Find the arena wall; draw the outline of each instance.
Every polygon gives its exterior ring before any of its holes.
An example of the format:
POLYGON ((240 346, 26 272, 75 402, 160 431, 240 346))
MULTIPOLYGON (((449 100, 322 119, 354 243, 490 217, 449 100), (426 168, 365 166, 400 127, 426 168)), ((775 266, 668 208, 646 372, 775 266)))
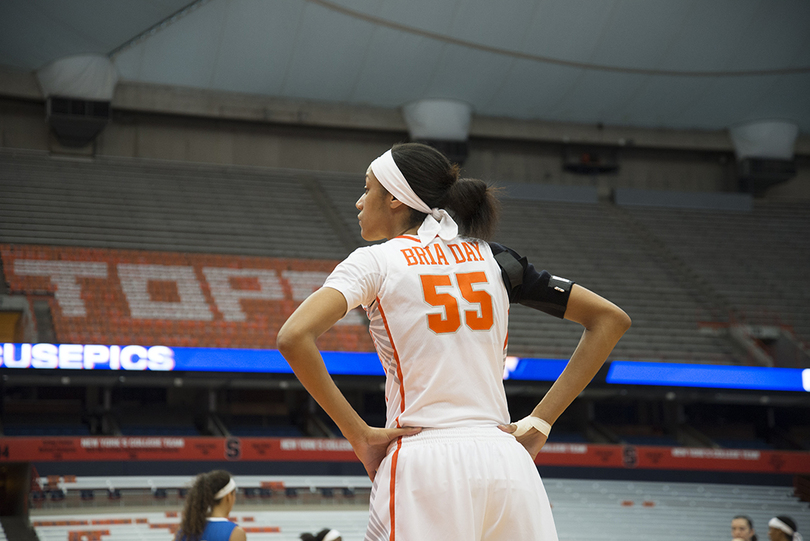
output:
MULTIPOLYGON (((362 173, 372 159, 391 145, 408 139, 407 128, 398 110, 308 102, 153 85, 120 83, 113 101, 113 119, 91 148, 76 150, 62 148, 50 132, 45 120, 44 103, 32 75, 0 70, 0 143, 3 147, 45 150, 68 154, 116 156, 357 173, 362 173)), ((528 182, 597 187, 604 198, 615 188, 696 191, 736 191, 735 162, 731 141, 726 131, 670 130, 569 124, 484 117, 473 117, 465 174, 497 182, 528 182), (569 145, 613 147, 617 151, 621 167, 617 174, 579 175, 563 171, 563 148, 569 145)), ((796 144, 798 176, 770 190, 768 198, 810 198, 810 136, 801 134, 796 144)))

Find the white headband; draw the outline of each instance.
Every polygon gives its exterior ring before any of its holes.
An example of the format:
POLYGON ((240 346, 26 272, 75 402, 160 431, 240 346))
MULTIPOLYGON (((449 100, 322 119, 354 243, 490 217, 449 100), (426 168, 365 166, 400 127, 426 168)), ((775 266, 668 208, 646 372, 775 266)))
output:
POLYGON ((325 535, 322 541, 334 541, 342 536, 341 535, 338 531, 337 531, 333 529, 332 529, 325 535))
POLYGON ((437 235, 444 240, 451 240, 458 235, 458 226, 449 214, 443 209, 428 207, 424 202, 413 190, 394 161, 391 150, 390 149, 371 163, 371 169, 374 175, 383 187, 397 199, 409 207, 427 215, 417 233, 421 244, 425 245, 434 239, 437 235))
POLYGON ((792 537, 792 541, 802 541, 802 535, 790 528, 786 523, 775 517, 768 522, 768 526, 778 529, 783 532, 792 537))
POLYGON ((214 495, 214 500, 219 500, 237 488, 234 480, 231 476, 228 483, 214 495))

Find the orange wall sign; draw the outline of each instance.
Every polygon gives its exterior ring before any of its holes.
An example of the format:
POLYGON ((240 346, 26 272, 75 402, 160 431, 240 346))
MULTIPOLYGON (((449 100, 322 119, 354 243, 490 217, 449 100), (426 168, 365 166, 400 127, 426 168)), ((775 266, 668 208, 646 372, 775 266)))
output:
MULTIPOLYGON (((338 262, 332 261, 146 251, 0 244, 0 255, 11 293, 47 299, 51 307, 57 339, 59 343, 160 345, 176 347, 274 348, 277 331, 296 306, 320 286, 338 262)), ((361 309, 355 309, 320 339, 319 345, 327 351, 373 351, 373 345, 367 331, 367 320, 361 309)))
MULTIPOLYGON (((331 462, 353 462, 357 459, 349 443, 342 439, 286 438, 150 437, 50 437, 44 438, 8 437, 0 439, 0 462, 107 461, 268 461, 293 462, 308 461, 331 462)), ((803 452, 672 447, 581 444, 551 444, 544 446, 536 461, 539 466, 554 466, 722 471, 755 473, 810 474, 810 453, 803 452)))

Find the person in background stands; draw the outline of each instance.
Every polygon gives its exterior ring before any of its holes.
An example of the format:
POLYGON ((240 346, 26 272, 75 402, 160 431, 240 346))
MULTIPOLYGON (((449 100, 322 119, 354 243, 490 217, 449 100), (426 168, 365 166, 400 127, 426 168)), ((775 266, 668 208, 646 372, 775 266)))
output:
POLYGON ((750 541, 757 541, 757 537, 754 530, 752 520, 748 517, 744 515, 738 515, 733 518, 731 522, 731 531, 733 540, 750 541))
POLYGON ((229 520, 228 517, 236 501, 236 485, 232 477, 228 472, 221 470, 215 470, 197 476, 187 495, 182 515, 181 525, 175 536, 175 541, 246 541, 246 535, 244 530, 229 520))

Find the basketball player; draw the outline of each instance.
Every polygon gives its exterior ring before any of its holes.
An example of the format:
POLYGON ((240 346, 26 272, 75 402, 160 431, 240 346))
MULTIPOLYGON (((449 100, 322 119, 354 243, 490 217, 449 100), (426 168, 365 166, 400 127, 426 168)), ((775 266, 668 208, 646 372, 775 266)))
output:
POLYGON ((301 541, 342 541, 342 537, 339 531, 333 529, 325 528, 316 534, 304 533, 300 536, 301 541))
POLYGON ((742 515, 738 515, 733 518, 731 522, 731 527, 732 537, 734 540, 749 541, 757 541, 757 537, 753 525, 752 521, 748 516, 742 515))
POLYGON ((373 482, 367 541, 493 540, 557 540, 548 499, 533 460, 548 437, 551 425, 590 381, 631 322, 626 314, 613 304, 573 282, 539 271, 518 255, 501 245, 487 243, 497 223, 497 200, 482 180, 458 180, 458 170, 438 151, 420 144, 397 145, 374 161, 366 172, 365 191, 356 204, 363 239, 388 241, 359 249, 338 265, 322 287, 301 304, 278 333, 278 347, 304 386, 335 422, 353 447, 373 482), (502 379, 507 341, 508 304, 521 303, 582 324, 586 330, 567 367, 530 416, 510 425, 502 379), (370 428, 343 397, 325 369, 314 340, 357 305, 363 305, 370 319, 369 329, 386 372, 387 427, 370 428))
POLYGON ((236 486, 234 480, 228 472, 221 470, 217 470, 198 475, 188 493, 183 511, 181 524, 175 536, 176 541, 246 541, 245 531, 229 520, 228 516, 236 502, 236 486))
POLYGON ((797 523, 789 516, 782 515, 772 518, 768 523, 769 528, 768 535, 770 541, 802 541, 802 536, 798 531, 797 523))

